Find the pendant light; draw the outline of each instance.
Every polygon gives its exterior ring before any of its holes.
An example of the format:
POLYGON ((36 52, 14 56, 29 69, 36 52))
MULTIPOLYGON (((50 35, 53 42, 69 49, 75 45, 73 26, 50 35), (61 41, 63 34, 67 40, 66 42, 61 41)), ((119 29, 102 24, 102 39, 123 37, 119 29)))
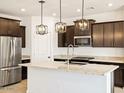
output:
POLYGON ((55 31, 59 33, 65 33, 66 31, 66 23, 62 22, 62 18, 61 7, 61 0, 60 1, 60 22, 57 22, 55 25, 55 31))
POLYGON ((76 27, 80 29, 82 31, 89 29, 89 21, 85 19, 84 18, 84 0, 82 0, 82 19, 75 21, 75 23, 76 27))
POLYGON ((43 25, 43 3, 44 3, 46 2, 42 0, 38 2, 41 3, 41 25, 37 25, 36 28, 37 31, 35 32, 40 35, 43 35, 48 33, 48 26, 47 25, 43 25))

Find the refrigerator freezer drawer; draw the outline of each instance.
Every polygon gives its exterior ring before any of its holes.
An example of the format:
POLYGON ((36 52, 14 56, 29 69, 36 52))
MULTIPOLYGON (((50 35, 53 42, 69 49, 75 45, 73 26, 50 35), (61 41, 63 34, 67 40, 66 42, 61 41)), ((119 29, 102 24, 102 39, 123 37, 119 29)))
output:
POLYGON ((3 86, 5 86, 11 84, 16 83, 20 81, 21 81, 21 67, 10 67, 12 68, 8 68, 0 69, 0 87, 3 86))

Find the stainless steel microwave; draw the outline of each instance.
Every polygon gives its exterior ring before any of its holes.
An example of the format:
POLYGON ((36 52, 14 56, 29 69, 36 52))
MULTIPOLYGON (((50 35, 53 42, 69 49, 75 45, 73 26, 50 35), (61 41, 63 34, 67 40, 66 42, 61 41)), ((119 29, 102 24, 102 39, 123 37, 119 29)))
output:
POLYGON ((91 36, 74 36, 74 46, 81 47, 90 47, 91 45, 91 36))

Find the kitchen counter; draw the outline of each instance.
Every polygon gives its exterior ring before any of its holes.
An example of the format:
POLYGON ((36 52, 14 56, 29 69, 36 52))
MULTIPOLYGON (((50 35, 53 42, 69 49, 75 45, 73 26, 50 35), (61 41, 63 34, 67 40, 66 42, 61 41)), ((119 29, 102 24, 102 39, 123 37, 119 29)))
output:
POLYGON ((93 93, 114 93, 113 91, 114 87, 113 78, 113 71, 118 68, 118 66, 110 65, 102 65, 94 64, 78 65, 74 65, 70 64, 69 66, 63 62, 61 63, 57 62, 53 61, 55 62, 46 62, 36 63, 20 64, 20 66, 23 66, 28 67, 28 77, 27 82, 28 80, 27 87, 27 93, 36 93, 37 91, 40 93, 93 93))
MULTIPOLYGON (((89 56, 79 55, 75 55, 73 56, 69 56, 69 60, 70 59, 73 57, 78 57, 76 56, 82 57, 80 56, 87 57, 94 57, 94 59, 90 59, 89 62, 102 62, 111 63, 120 64, 124 64, 124 57, 113 57, 99 56, 89 56)), ((58 59, 63 60, 67 59, 67 56, 65 55, 56 55, 55 54, 54 59, 58 59)))
POLYGON ((37 64, 39 63, 35 64, 37 63, 33 64, 35 63, 21 64, 20 65, 20 66, 33 67, 38 68, 51 69, 58 70, 62 70, 68 72, 76 72, 81 74, 90 75, 106 75, 108 73, 113 72, 116 68, 117 70, 118 66, 112 65, 103 65, 93 64, 79 65, 74 65, 70 64, 69 66, 63 62, 64 63, 52 62, 45 62, 41 63, 37 64))
POLYGON ((22 55, 22 60, 29 60, 30 58, 30 56, 28 55, 22 55))

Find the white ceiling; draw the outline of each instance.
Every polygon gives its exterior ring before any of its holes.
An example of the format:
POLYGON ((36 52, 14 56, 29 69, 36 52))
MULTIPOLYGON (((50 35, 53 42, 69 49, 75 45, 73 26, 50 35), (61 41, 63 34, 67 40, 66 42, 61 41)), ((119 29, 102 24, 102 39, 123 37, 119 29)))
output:
MULTIPOLYGON (((16 16, 36 16, 40 15, 40 4, 37 2, 40 0, 0 0, 0 13, 3 13, 16 16), (20 10, 21 8, 25 8, 26 10, 25 12, 21 12, 20 10)), ((85 0, 85 15, 87 15, 99 13, 110 11, 114 10, 119 9, 124 6, 124 0, 85 0), (112 7, 108 7, 108 3, 112 3, 113 5, 112 7), (87 8, 89 8, 89 7, 93 7, 96 8, 92 10, 87 8)), ((81 15, 81 13, 75 11, 78 9, 81 9, 81 0, 62 0, 62 14, 64 18, 75 17, 77 17, 81 15)), ((57 16, 55 17, 59 17, 59 0, 46 0, 46 3, 44 5, 44 15, 47 16, 52 16, 52 13, 57 13, 57 16)))

